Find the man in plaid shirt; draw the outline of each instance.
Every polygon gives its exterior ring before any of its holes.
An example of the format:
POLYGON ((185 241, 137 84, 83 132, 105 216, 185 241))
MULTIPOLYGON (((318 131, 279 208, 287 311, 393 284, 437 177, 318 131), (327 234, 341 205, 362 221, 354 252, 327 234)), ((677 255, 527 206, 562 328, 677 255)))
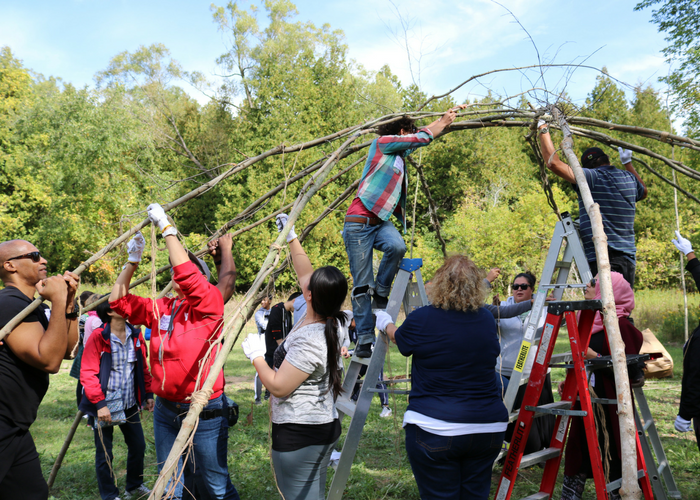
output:
POLYGON ((443 116, 426 127, 417 130, 413 121, 408 117, 378 126, 379 138, 375 139, 371 145, 356 196, 346 214, 343 235, 353 281, 351 298, 358 337, 356 352, 358 357, 371 357, 371 345, 375 340, 372 310, 372 295, 377 309, 386 309, 391 286, 406 249, 403 239, 393 224, 389 220, 392 214, 396 215, 406 230, 405 207, 407 183, 404 158, 417 148, 428 144, 454 121, 458 109, 464 109, 464 104, 448 110, 443 116), (372 266, 374 249, 384 252, 375 281, 372 266))

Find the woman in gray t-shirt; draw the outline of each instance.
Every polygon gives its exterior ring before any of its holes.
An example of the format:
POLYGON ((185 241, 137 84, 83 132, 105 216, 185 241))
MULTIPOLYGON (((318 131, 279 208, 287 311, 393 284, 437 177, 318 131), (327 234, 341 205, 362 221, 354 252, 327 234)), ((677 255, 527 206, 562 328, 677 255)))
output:
MULTIPOLYGON (((292 227, 287 238, 294 268, 297 274, 307 308, 306 312, 274 353, 272 369, 264 362, 265 345, 258 335, 251 335, 242 344, 245 354, 252 362, 265 386, 271 392, 272 430, 272 456, 277 484, 284 497, 290 499, 321 500, 325 498, 325 476, 331 452, 342 431, 334 402, 342 387, 342 377, 338 362, 341 347, 338 338, 338 325, 345 321, 345 315, 340 309, 347 295, 348 285, 345 277, 336 267, 328 266, 314 270, 292 227)), ((288 218, 282 213, 277 219, 278 229, 282 230, 288 218)))

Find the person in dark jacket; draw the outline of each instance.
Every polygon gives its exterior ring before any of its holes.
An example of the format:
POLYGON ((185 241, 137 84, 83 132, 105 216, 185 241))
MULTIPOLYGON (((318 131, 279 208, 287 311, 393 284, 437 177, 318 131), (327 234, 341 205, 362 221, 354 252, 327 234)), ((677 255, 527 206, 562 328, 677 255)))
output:
POLYGON ((150 389, 152 380, 146 362, 146 345, 140 329, 127 323, 124 318, 110 308, 109 303, 105 301, 96 308, 97 313, 104 324, 90 336, 83 352, 80 377, 84 392, 79 408, 94 420, 95 464, 98 486, 102 500, 120 499, 119 492, 110 465, 113 461, 113 426, 118 424, 128 448, 125 499, 138 498, 151 492, 143 483, 145 441, 139 411, 142 406, 152 412, 154 405, 153 395, 150 389))
MULTIPOLYGON (((680 432, 689 432, 691 428, 691 420, 695 431, 698 446, 700 450, 700 324, 693 332, 683 348, 683 366, 682 387, 679 410, 674 425, 675 429, 680 432)), ((676 231, 677 240, 672 240, 677 249, 685 254, 688 260, 686 268, 692 275, 698 288, 700 288, 700 262, 695 255, 690 241, 684 238, 676 231)))
POLYGON ((402 356, 413 356, 412 385, 408 407, 403 419, 407 454, 422 500, 464 499, 485 500, 489 497, 492 467, 501 449, 508 423, 508 411, 503 403, 494 370, 500 350, 495 317, 483 307, 488 288, 483 282, 483 273, 467 256, 455 255, 448 258, 434 276, 429 293, 431 305, 419 308, 410 313, 398 329, 387 312, 377 311, 376 327, 396 343, 402 356))

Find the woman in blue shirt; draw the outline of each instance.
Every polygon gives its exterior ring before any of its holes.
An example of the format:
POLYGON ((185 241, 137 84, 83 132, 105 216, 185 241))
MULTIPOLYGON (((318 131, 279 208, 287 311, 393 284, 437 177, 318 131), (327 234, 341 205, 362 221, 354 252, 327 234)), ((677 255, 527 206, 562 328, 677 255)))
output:
POLYGON ((487 292, 481 270, 466 256, 456 255, 447 259, 435 275, 429 294, 432 304, 410 313, 399 329, 394 325, 389 315, 383 312, 377 313, 377 328, 385 331, 404 356, 413 356, 412 388, 404 421, 407 454, 419 489, 421 499, 488 499, 492 466, 502 446, 508 417, 494 373, 497 358, 500 352, 495 319, 483 306, 487 292))

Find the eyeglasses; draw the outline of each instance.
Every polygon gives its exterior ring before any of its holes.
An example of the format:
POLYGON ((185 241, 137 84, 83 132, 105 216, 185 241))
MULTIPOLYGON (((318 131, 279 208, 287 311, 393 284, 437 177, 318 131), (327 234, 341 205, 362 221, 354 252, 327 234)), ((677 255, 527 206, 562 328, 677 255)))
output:
POLYGON ((512 287, 513 290, 526 290, 532 286, 528 284, 513 284, 512 287))
POLYGON ((41 254, 39 251, 36 251, 32 252, 7 259, 6 262, 9 261, 19 259, 30 258, 33 262, 38 263, 41 259, 41 254))

